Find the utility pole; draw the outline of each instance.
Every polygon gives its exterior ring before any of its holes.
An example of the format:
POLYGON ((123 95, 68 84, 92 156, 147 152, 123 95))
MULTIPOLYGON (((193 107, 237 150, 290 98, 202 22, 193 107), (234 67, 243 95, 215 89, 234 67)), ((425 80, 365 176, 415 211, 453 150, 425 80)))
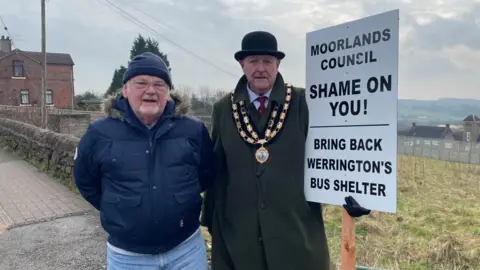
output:
POLYGON ((42 80, 41 103, 41 117, 42 119, 41 124, 42 128, 46 128, 47 126, 47 120, 46 99, 47 77, 47 68, 46 45, 46 17, 45 12, 46 14, 45 0, 41 0, 41 19, 42 49, 43 58, 42 65, 42 80))

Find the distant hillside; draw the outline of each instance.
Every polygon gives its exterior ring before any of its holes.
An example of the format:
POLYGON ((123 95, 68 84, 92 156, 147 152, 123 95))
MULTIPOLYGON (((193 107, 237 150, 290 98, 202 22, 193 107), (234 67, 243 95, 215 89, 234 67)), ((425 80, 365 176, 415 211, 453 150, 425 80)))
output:
POLYGON ((412 121, 423 125, 443 125, 447 123, 452 124, 460 124, 465 117, 471 114, 475 114, 480 115, 480 100, 472 99, 465 99, 443 98, 445 99, 430 100, 399 99, 398 108, 399 114, 398 119, 399 129, 411 126, 412 121))
MULTIPOLYGON (((444 98, 443 99, 431 100, 399 99, 398 102, 398 129, 403 130, 411 127, 413 121, 414 122, 420 125, 439 125, 452 124, 450 125, 462 124, 463 119, 469 115, 473 114, 480 115, 480 99, 466 99, 444 98)), ((213 100, 206 102, 204 97, 192 97, 192 108, 197 115, 204 115, 209 116, 211 112, 213 100)))

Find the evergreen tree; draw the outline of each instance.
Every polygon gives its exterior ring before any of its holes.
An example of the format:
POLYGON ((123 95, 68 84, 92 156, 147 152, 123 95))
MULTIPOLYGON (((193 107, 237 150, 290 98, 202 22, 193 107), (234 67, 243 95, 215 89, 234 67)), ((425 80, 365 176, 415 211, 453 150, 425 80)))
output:
POLYGON ((111 83, 106 93, 105 92, 105 97, 109 95, 113 95, 120 92, 122 87, 123 87, 123 83, 122 82, 124 73, 126 72, 126 67, 122 65, 121 65, 119 69, 115 69, 112 79, 111 83))
MULTIPOLYGON (((130 51, 130 61, 137 55, 141 54, 145 52, 150 52, 159 56, 163 59, 167 66, 170 73, 171 71, 170 63, 166 54, 162 53, 159 48, 159 42, 151 38, 145 38, 140 33, 134 41, 132 47, 130 51)), ((113 74, 111 83, 104 96, 113 95, 121 91, 123 84, 122 82, 124 74, 126 71, 126 67, 122 64, 119 69, 115 69, 113 74)))
POLYGON ((132 47, 130 51, 130 61, 137 55, 147 52, 147 44, 146 40, 143 36, 139 34, 139 35, 134 41, 132 47))
POLYGON ((166 54, 162 53, 159 49, 159 45, 158 41, 148 38, 146 41, 146 51, 153 53, 161 57, 162 59, 165 63, 169 70, 169 72, 171 72, 170 61, 169 63, 168 57, 166 54))
POLYGON ((101 99, 100 95, 98 95, 92 91, 90 90, 87 91, 82 94, 79 94, 75 96, 75 99, 78 103, 78 101, 87 100, 97 99, 101 99))

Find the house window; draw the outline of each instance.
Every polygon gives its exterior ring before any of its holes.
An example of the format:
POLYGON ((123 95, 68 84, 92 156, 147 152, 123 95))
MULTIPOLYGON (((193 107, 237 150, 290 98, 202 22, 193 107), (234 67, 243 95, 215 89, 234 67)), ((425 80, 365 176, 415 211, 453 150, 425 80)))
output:
POLYGON ((53 103, 53 93, 51 89, 47 89, 46 92, 46 105, 52 105, 53 103))
POLYGON ((469 142, 471 138, 471 133, 470 132, 466 132, 466 141, 469 142))
POLYGON ((20 103, 23 105, 29 104, 29 91, 25 89, 22 89, 20 92, 20 103))
POLYGON ((432 145, 437 146, 439 145, 438 141, 434 140, 433 142, 432 140, 432 145))
POLYGON ((450 149, 451 149, 453 145, 451 144, 453 143, 445 142, 445 148, 450 149))
POLYGON ((429 140, 425 140, 424 143, 426 145, 430 145, 430 141, 429 140))
POLYGON ((24 72, 24 68, 23 61, 19 60, 13 60, 13 77, 25 77, 24 72))
POLYGON ((404 143, 406 147, 413 146, 413 144, 414 144, 412 140, 406 140, 404 143))

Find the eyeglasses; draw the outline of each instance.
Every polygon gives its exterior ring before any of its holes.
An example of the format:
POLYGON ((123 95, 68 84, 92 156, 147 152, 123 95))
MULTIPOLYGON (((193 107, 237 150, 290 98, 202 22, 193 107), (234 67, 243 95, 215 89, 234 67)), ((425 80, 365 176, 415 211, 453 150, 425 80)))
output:
POLYGON ((143 90, 148 89, 148 87, 152 86, 154 90, 159 91, 167 89, 167 84, 162 82, 155 82, 152 84, 145 81, 132 81, 132 83, 133 87, 137 90, 143 90))

